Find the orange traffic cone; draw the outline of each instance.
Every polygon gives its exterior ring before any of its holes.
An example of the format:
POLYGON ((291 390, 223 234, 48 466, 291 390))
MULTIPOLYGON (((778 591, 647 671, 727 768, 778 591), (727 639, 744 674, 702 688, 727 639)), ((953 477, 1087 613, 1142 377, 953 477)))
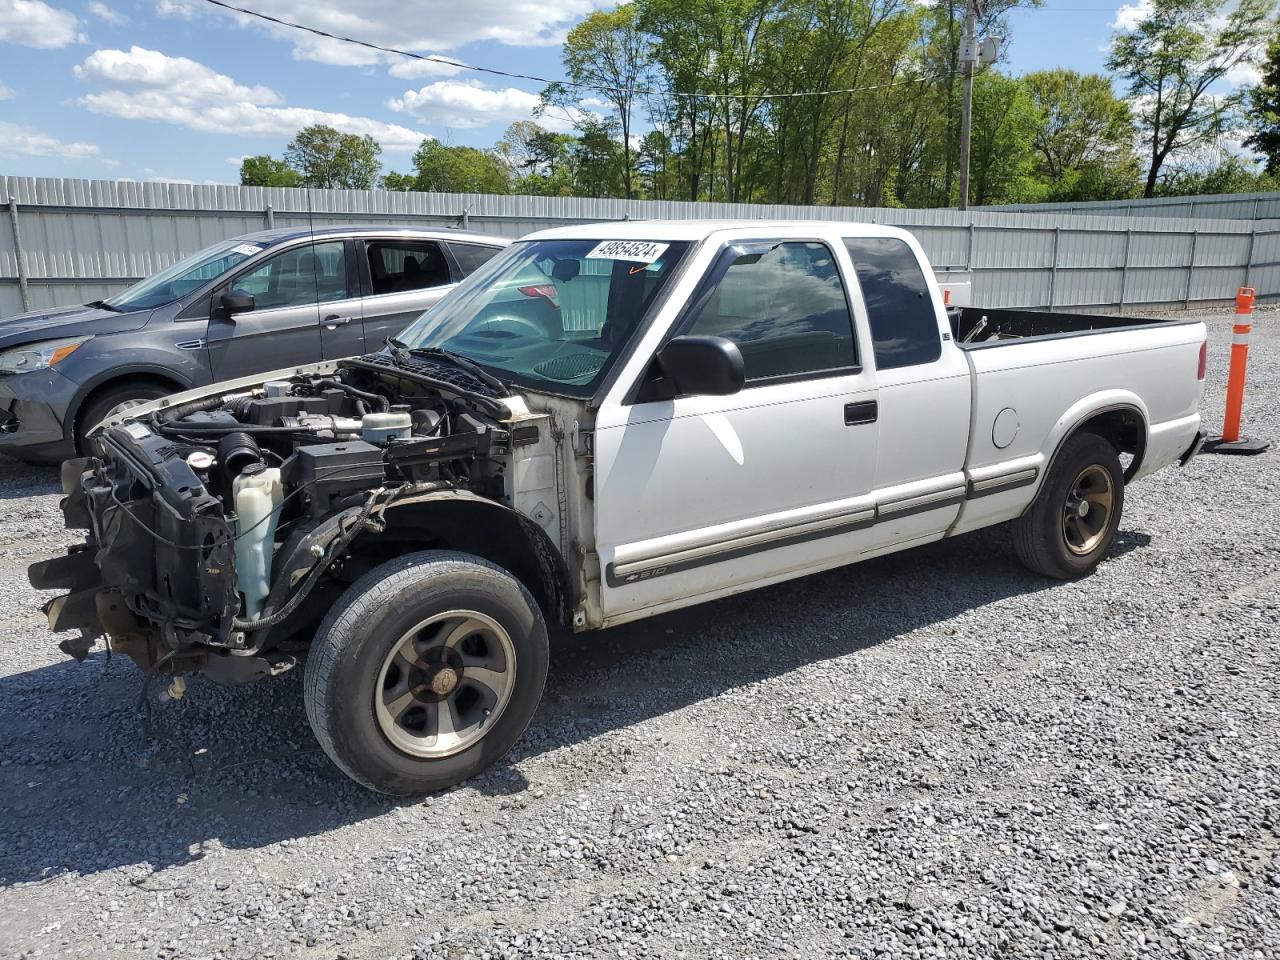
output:
POLYGON ((1226 409, 1221 437, 1207 441, 1202 449, 1207 453, 1250 455, 1260 454, 1270 447, 1269 441, 1241 437, 1240 432, 1255 292, 1252 287, 1240 287, 1236 299, 1236 321, 1233 328, 1233 339, 1230 357, 1226 409))

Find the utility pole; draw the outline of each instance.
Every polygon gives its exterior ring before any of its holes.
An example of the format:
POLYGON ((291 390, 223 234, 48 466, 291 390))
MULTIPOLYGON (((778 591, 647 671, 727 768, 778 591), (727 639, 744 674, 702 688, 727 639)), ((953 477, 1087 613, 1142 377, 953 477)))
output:
POLYGON ((958 210, 968 210, 970 174, 970 150, 973 88, 975 67, 978 56, 976 29, 979 0, 966 0, 966 13, 965 26, 959 55, 963 65, 962 108, 960 147, 959 195, 958 210))

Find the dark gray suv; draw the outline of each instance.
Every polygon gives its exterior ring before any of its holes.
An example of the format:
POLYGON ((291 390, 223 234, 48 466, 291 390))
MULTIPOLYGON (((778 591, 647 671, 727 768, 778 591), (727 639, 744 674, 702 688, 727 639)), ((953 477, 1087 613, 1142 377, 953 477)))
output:
POLYGON ((373 352, 508 243, 507 239, 457 231, 349 226, 275 229, 219 242, 104 301, 0 319, 0 452, 28 460, 56 461, 74 455, 89 428, 126 407, 197 386, 292 365, 373 352))

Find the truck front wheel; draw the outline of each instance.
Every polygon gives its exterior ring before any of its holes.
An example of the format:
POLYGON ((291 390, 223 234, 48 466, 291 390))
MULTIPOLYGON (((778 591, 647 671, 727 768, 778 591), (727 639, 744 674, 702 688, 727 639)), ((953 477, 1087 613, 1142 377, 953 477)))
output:
POLYGON ((504 755, 527 728, 542 695, 548 660, 548 630, 530 593, 511 575, 478 557, 455 552, 433 551, 407 555, 374 569, 342 594, 320 626, 305 667, 305 705, 312 728, 325 753, 350 777, 374 791, 397 796, 421 795, 447 788, 483 771, 504 755))
POLYGON ((1074 579, 1090 573, 1106 555, 1117 531, 1123 506, 1124 490, 1123 469, 1117 452, 1110 442, 1095 433, 1081 432, 1067 439, 1032 506, 1012 524, 1012 541, 1019 559, 1033 571, 1058 579, 1074 579))

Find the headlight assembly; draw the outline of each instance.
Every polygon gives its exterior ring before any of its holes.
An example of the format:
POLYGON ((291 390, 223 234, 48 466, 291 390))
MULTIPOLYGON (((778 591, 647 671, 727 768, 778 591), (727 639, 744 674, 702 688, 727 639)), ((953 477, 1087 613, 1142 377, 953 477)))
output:
POLYGON ((36 342, 8 349, 0 353, 0 375, 16 374, 40 370, 55 366, 67 357, 92 337, 82 336, 36 342))

